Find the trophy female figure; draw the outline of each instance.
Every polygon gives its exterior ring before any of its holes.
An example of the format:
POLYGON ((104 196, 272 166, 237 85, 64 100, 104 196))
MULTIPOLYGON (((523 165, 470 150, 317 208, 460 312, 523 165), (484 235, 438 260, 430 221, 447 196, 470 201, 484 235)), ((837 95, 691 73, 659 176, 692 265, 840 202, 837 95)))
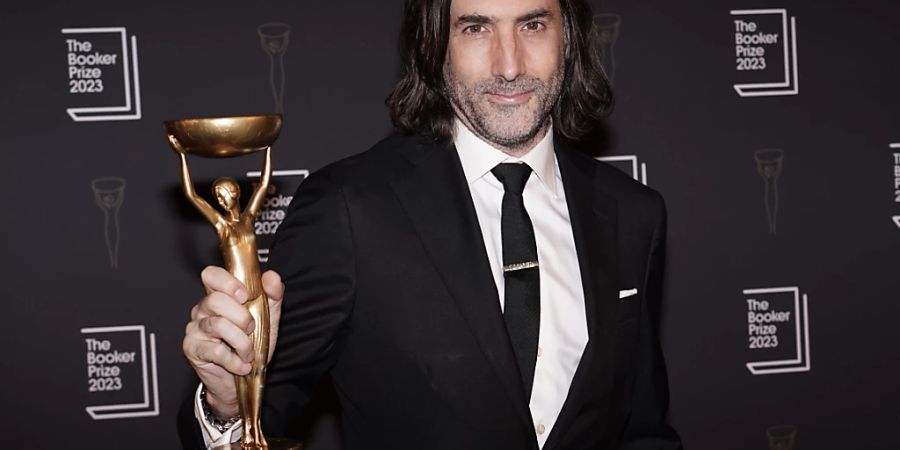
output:
POLYGON ((267 296, 263 289, 254 226, 255 218, 263 203, 272 176, 271 145, 279 134, 282 120, 280 115, 266 115, 171 121, 165 123, 170 146, 180 155, 183 190, 186 196, 216 230, 225 268, 246 286, 249 300, 245 304, 254 320, 254 330, 249 334, 255 355, 248 375, 234 376, 243 429, 240 448, 250 450, 299 448, 298 444, 291 440, 275 439, 270 442, 264 437, 261 427, 261 412, 270 342, 270 321, 267 296), (243 212, 240 207, 240 190, 237 182, 230 178, 220 178, 213 183, 213 194, 224 212, 217 210, 195 192, 188 164, 188 154, 216 157, 232 157, 265 150, 265 160, 260 180, 243 212))

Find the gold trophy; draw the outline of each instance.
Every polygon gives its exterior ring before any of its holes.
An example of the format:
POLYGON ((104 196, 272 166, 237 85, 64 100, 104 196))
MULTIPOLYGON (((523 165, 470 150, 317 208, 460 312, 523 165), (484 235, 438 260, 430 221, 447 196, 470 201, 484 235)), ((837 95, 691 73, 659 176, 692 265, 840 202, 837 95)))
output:
POLYGON ((265 439, 261 429, 261 411, 265 381, 265 372, 269 349, 269 317, 268 300, 262 286, 254 225, 255 218, 264 200, 271 176, 271 145, 279 135, 282 123, 281 114, 177 120, 164 122, 169 143, 180 156, 182 180, 185 195, 215 228, 226 269, 247 286, 249 299, 245 304, 255 321, 255 328, 250 335, 255 355, 250 373, 244 376, 235 376, 240 413, 243 421, 243 434, 240 443, 235 443, 223 448, 250 450, 285 450, 302 448, 298 442, 285 439, 265 439), (237 182, 231 178, 220 178, 214 182, 213 193, 224 214, 219 212, 194 191, 187 160, 188 154, 221 158, 239 156, 265 150, 265 161, 260 180, 242 213, 240 209, 240 190, 237 182))

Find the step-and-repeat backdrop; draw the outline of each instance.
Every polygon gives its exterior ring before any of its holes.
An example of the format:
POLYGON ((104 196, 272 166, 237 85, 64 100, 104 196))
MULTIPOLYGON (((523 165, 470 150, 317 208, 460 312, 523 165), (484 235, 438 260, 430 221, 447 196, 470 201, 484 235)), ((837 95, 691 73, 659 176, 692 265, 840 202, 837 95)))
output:
MULTIPOLYGON (((605 67, 614 82, 618 103, 596 148, 603 159, 664 194, 670 213, 668 280, 662 333, 671 387, 671 419, 689 449, 774 450, 900 448, 900 350, 900 302, 900 8, 895 1, 734 0, 640 1, 611 0, 595 5, 605 67)), ((283 112, 286 125, 273 153, 277 168, 272 189, 256 224, 262 260, 295 189, 312 170, 365 149, 391 131, 384 100, 398 74, 397 44, 402 1, 106 1, 12 0, 0 5, 0 108, 2 112, 3 270, 3 443, 32 448, 177 448, 176 411, 196 382, 181 354, 181 339, 190 308, 202 294, 197 275, 206 264, 219 262, 214 233, 180 193, 177 158, 165 141, 161 121, 176 118, 283 112)), ((326 383, 313 411, 300 421, 311 450, 337 450, 336 408, 326 383)), ((213 179, 227 174, 251 187, 262 165, 257 157, 193 161, 194 178, 204 193, 213 179)))

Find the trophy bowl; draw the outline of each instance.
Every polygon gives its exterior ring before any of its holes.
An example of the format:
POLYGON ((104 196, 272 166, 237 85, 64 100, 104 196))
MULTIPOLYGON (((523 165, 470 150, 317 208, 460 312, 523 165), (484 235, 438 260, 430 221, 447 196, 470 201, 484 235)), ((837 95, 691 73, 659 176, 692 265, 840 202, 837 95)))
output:
POLYGON ((210 157, 229 157, 242 155, 263 150, 268 147, 278 138, 282 124, 282 116, 278 114, 260 115, 172 120, 163 122, 167 133, 187 153, 210 157))

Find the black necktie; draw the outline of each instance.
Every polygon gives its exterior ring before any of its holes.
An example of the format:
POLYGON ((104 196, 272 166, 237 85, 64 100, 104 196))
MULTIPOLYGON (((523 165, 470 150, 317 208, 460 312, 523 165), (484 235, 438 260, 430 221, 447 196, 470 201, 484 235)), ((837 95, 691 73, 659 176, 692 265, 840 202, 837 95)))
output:
POLYGON ((526 183, 532 172, 530 167, 525 164, 503 163, 492 169, 492 173, 503 185, 505 190, 502 202, 501 227, 504 277, 505 281, 504 314, 507 329, 519 367, 526 393, 530 399, 537 354, 540 320, 540 284, 536 243, 532 223, 524 205, 522 194, 526 183))

